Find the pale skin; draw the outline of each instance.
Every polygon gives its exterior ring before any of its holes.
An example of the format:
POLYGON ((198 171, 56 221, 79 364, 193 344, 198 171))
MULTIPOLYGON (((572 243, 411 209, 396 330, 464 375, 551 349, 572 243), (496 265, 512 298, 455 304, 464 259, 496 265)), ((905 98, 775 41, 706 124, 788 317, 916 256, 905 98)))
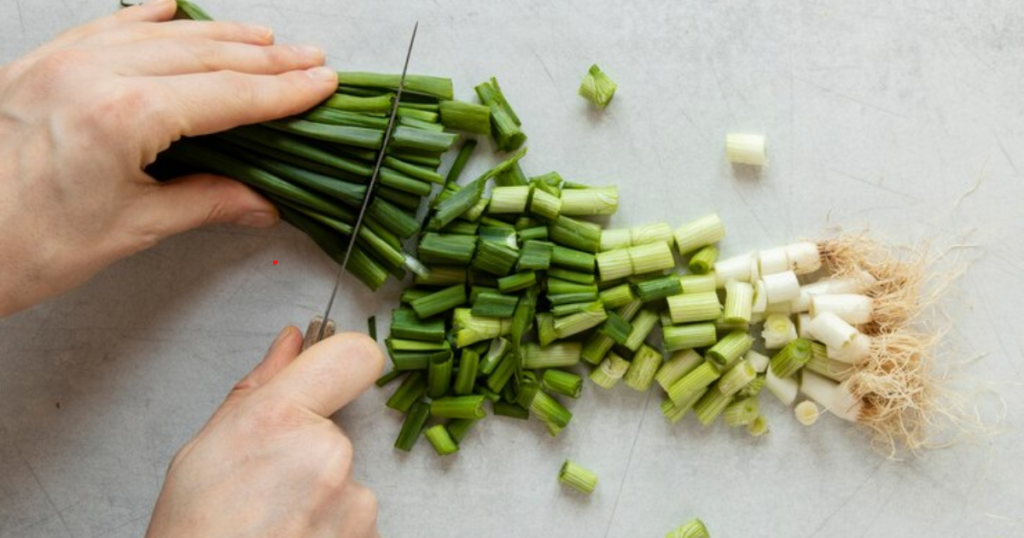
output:
MULTIPOLYGON (((0 317, 12 314, 81 285, 112 262, 151 247, 166 237, 209 224, 270 227, 280 219, 273 205, 243 185, 223 177, 200 173, 159 185, 143 171, 156 155, 180 137, 206 134, 294 114, 314 106, 333 92, 338 82, 318 47, 278 45, 266 27, 218 22, 173 21, 174 0, 156 0, 70 30, 0 70, 0 251, 5 263, 0 284, 0 317)), ((302 335, 295 327, 285 327, 256 368, 238 383, 197 436, 183 447, 171 463, 148 529, 147 537, 227 537, 375 537, 377 510, 374 494, 352 478, 353 445, 330 417, 368 388, 381 371, 384 359, 373 340, 358 334, 340 334, 301 352, 302 335)))

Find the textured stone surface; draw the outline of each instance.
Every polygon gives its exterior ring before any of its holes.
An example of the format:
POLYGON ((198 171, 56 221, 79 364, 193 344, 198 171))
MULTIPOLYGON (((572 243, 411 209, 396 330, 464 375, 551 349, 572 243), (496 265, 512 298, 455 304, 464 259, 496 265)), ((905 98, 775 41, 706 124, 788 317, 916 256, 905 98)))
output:
MULTIPOLYGON (((759 441, 720 426, 704 432, 691 421, 670 428, 658 413, 657 400, 622 388, 606 394, 589 385, 571 426, 556 440, 536 426, 492 418, 471 433, 460 455, 440 461, 423 445, 407 456, 390 450, 400 422, 381 407, 387 394, 373 390, 338 416, 358 447, 357 475, 379 493, 383 536, 462 537, 655 537, 698 514, 717 536, 1010 536, 1022 533, 1022 348, 1019 303, 1024 265, 1020 201, 1024 195, 1024 6, 1018 2, 820 0, 489 2, 476 1, 374 2, 205 0, 204 5, 218 17, 272 23, 281 39, 323 44, 334 67, 396 71, 414 20, 422 23, 411 70, 453 76, 464 99, 483 78, 498 75, 530 134, 529 174, 557 170, 569 179, 622 186, 622 207, 612 224, 683 219, 717 209, 729 226, 726 254, 841 229, 868 229, 895 240, 973 245, 953 253, 974 262, 947 302, 966 391, 996 390, 1005 401, 1005 420, 996 433, 912 461, 890 462, 872 452, 863 433, 829 417, 806 430, 779 406, 765 398, 772 433, 759 441), (771 165, 758 174, 728 166, 722 154, 725 132, 746 129, 768 133, 771 165), (593 113, 574 92, 587 67, 596 60, 619 84, 619 93, 604 114, 593 113), (600 473, 600 486, 590 499, 560 488, 554 476, 566 456, 600 473)), ((116 265, 81 289, 0 323, 0 538, 141 536, 170 456, 201 426, 237 378, 249 370, 284 323, 303 324, 322 307, 334 276, 331 264, 297 232, 284 226, 265 233, 222 228, 193 232, 116 265)), ((8 61, 65 27, 111 10, 115 0, 0 0, 0 61, 8 61)), ((340 327, 363 331, 369 314, 385 317, 399 290, 395 285, 375 296, 350 285, 341 298, 340 327)), ((986 410, 999 408, 993 395, 981 395, 986 410)))

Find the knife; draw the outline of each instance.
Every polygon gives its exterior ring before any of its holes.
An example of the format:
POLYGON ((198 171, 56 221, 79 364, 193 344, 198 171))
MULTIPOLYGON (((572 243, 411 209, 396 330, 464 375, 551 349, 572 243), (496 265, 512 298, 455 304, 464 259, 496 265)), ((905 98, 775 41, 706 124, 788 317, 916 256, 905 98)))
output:
POLYGON ((308 326, 303 345, 303 350, 333 334, 335 330, 335 324, 329 317, 346 268, 355 247, 360 229, 362 225, 389 144, 403 92, 406 75, 414 45, 418 28, 418 21, 414 26, 408 47, 397 90, 388 121, 382 145, 361 207, 356 220, 350 240, 335 278, 334 285, 322 316, 315 316, 308 326))

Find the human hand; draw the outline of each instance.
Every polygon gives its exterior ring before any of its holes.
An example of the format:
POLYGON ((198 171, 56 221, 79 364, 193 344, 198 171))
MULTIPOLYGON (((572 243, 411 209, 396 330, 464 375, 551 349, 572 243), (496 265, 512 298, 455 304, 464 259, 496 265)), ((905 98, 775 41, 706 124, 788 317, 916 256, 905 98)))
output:
POLYGON ((270 203, 242 184, 209 174, 196 174, 159 185, 143 169, 179 137, 202 135, 299 113, 328 97, 337 88, 337 74, 323 66, 324 54, 318 48, 274 45, 269 28, 221 22, 171 21, 176 9, 175 0, 154 0, 70 30, 26 56, 0 68, 0 244, 4 273, 0 281, 0 318, 83 283, 111 262, 149 247, 168 236, 207 224, 228 223, 259 227, 271 226, 279 217, 270 203))
POLYGON ((351 479, 352 444, 328 417, 371 386, 383 366, 383 357, 376 344, 365 336, 349 333, 328 338, 299 355, 303 337, 295 327, 287 327, 275 340, 262 363, 237 385, 197 437, 185 445, 172 461, 147 533, 147 538, 238 538, 261 537, 290 538, 368 538, 378 536, 376 529, 377 506, 374 494, 351 479))

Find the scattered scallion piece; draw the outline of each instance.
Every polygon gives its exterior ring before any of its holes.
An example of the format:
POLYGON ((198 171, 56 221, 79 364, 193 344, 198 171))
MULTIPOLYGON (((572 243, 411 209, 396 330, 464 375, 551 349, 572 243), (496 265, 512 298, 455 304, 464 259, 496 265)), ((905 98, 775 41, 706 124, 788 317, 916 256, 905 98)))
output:
POLYGON ((604 109, 612 99, 617 88, 617 84, 613 81, 594 63, 589 69, 579 88, 579 94, 599 108, 604 109))
POLYGON ((641 345, 635 354, 623 379, 625 384, 635 390, 643 392, 648 390, 654 382, 656 374, 663 362, 661 353, 647 345, 641 345))
POLYGON ((764 135, 731 133, 727 135, 726 144, 726 151, 728 160, 733 163, 758 166, 762 166, 767 162, 764 135))
POLYGON ((591 471, 569 460, 566 460, 559 471, 559 481, 577 490, 586 494, 591 494, 596 487, 598 482, 598 476, 591 471))
POLYGON ((699 519, 693 519, 668 533, 665 538, 711 538, 703 522, 699 519))
POLYGON ((404 421, 399 435, 394 444, 395 448, 404 451, 410 451, 413 447, 421 434, 425 425, 430 417, 430 405, 422 402, 415 402, 407 414, 404 421))
POLYGON ((582 377, 576 374, 556 369, 546 369, 541 377, 541 385, 545 390, 573 398, 579 398, 582 390, 582 386, 583 382, 582 377))
POLYGON ((444 425, 439 424, 429 428, 423 433, 434 448, 438 455, 443 456, 453 454, 459 450, 458 446, 444 425))

